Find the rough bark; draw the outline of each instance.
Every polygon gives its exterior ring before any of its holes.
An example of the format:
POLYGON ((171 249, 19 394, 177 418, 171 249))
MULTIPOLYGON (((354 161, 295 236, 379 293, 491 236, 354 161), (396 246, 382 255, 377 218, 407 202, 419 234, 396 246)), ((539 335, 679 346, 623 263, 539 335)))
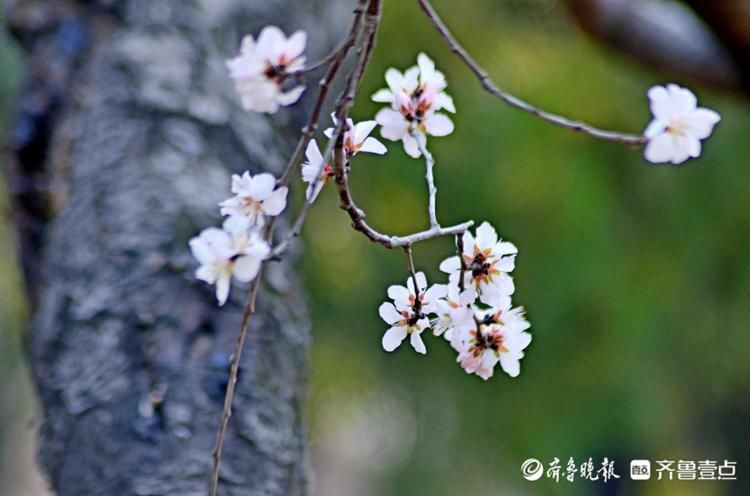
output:
MULTIPOLYGON (((220 223, 216 203, 227 196, 230 173, 243 170, 279 172, 290 151, 289 138, 304 122, 299 110, 268 117, 242 112, 225 75, 224 59, 236 51, 241 35, 273 22, 288 30, 304 28, 311 32, 312 59, 337 40, 342 29, 325 25, 348 11, 326 1, 262 0, 146 0, 69 2, 28 0, 9 3, 9 27, 29 54, 28 74, 22 89, 12 136, 10 178, 28 288, 33 302, 29 357, 43 409, 40 461, 51 485, 59 496, 112 495, 206 495, 211 467, 211 452, 220 418, 231 350, 239 327, 246 292, 235 290, 226 308, 218 309, 211 289, 191 277, 195 267, 186 242, 202 228, 220 223)), ((306 460, 302 415, 309 336, 306 312, 289 260, 270 265, 250 328, 222 461, 220 495, 294 495, 307 493, 306 460)))

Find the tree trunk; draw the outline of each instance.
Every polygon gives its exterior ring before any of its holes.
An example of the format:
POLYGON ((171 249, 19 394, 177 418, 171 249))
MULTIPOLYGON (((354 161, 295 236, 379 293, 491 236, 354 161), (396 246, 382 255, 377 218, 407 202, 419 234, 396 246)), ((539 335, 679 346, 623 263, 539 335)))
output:
MULTIPOLYGON (((220 223, 217 202, 229 196, 230 173, 244 170, 280 172, 290 152, 289 140, 305 121, 300 110, 286 110, 272 117, 246 113, 238 107, 223 61, 236 52, 242 34, 257 33, 264 24, 280 23, 285 30, 307 29, 316 44, 307 51, 314 58, 336 41, 343 30, 325 26, 326 19, 345 19, 346 8, 333 15, 331 2, 280 0, 103 0, 80 2, 21 0, 9 3, 8 24, 27 52, 29 62, 12 131, 10 176, 24 268, 33 309, 28 350, 43 410, 40 461, 53 489, 61 496, 110 495, 205 495, 208 489, 212 450, 221 416, 231 354, 247 292, 236 288, 226 308, 218 308, 211 288, 193 278, 195 264, 186 242, 202 228, 220 223)), ((258 312, 252 319, 222 461, 220 495, 294 495, 308 492, 303 410, 309 336, 306 311, 290 261, 270 265, 259 297, 258 312)))

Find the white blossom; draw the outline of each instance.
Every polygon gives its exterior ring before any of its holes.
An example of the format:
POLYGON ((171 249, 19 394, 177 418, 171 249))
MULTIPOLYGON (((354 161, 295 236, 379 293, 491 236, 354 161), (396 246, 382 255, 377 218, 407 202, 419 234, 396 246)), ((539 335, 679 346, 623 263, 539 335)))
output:
POLYGON ((276 180, 272 174, 263 173, 253 176, 247 171, 241 176, 237 175, 232 176, 231 190, 234 196, 220 203, 222 215, 244 217, 253 225, 260 227, 264 225, 266 217, 278 216, 286 207, 288 187, 275 188, 276 180))
POLYGON ((319 148, 315 140, 311 140, 306 149, 306 162, 302 164, 301 172, 303 181, 308 183, 306 194, 307 201, 311 203, 316 199, 318 195, 325 185, 334 175, 334 169, 328 164, 323 164, 323 157, 319 148))
POLYGON ((307 34, 302 31, 295 32, 288 39, 277 26, 267 26, 260 32, 257 41, 250 35, 243 37, 239 56, 226 62, 230 77, 234 80, 236 92, 240 95, 243 107, 247 110, 268 113, 278 112, 279 106, 290 106, 299 99, 305 88, 301 85, 286 92, 282 91, 282 84, 289 73, 302 69, 306 58, 302 54, 305 48, 307 34))
POLYGON ((523 308, 510 308, 510 298, 505 298, 501 307, 480 311, 476 323, 468 329, 457 330, 451 343, 459 352, 457 361, 467 373, 475 374, 486 380, 492 376, 496 365, 500 363, 502 369, 511 377, 517 377, 520 372, 520 360, 524 355, 523 351, 530 343, 532 338, 530 334, 525 332, 530 326, 525 318, 523 308))
POLYGON ((379 315, 391 327, 387 330, 382 339, 382 345, 385 350, 390 352, 398 348, 405 338, 410 335, 410 344, 418 353, 425 354, 426 348, 420 334, 429 327, 429 320, 427 314, 437 312, 437 300, 444 296, 446 289, 444 285, 434 285, 428 289, 426 279, 423 273, 419 272, 415 276, 417 284, 416 289, 412 277, 407 280, 407 287, 395 285, 388 288, 388 295, 394 302, 384 302, 379 308, 379 315))
POLYGON ((447 286, 438 284, 428 287, 424 272, 417 272, 413 277, 408 277, 406 287, 398 285, 393 285, 388 288, 387 292, 389 297, 393 300, 397 309, 400 311, 413 308, 418 301, 423 314, 431 314, 437 312, 439 299, 444 297, 447 293, 447 286), (415 278, 417 284, 416 289, 414 283, 415 278))
POLYGON ((649 91, 650 108, 654 118, 647 127, 644 133, 648 141, 644 153, 647 160, 653 163, 670 162, 674 164, 679 164, 691 157, 698 157, 701 152, 701 140, 708 138, 714 127, 720 120, 719 114, 713 110, 697 107, 697 100, 694 94, 689 90, 674 84, 670 84, 666 86, 654 86, 649 91))
POLYGON ((470 327, 474 324, 474 312, 472 305, 478 296, 473 285, 470 285, 461 292, 457 281, 454 282, 447 285, 447 291, 445 297, 437 301, 437 318, 432 322, 433 332, 436 336, 444 335, 446 340, 451 341, 454 334, 455 328, 462 329, 466 329, 470 327))
MULTIPOLYGON (((515 289, 512 277, 507 274, 514 269, 517 249, 512 243, 499 240, 495 230, 489 223, 484 222, 476 229, 476 238, 467 230, 462 237, 463 245, 463 262, 466 269, 463 275, 465 287, 473 285, 477 291, 481 302, 491 306, 499 305, 505 297, 513 294, 515 289)), ((440 265, 440 270, 449 274, 451 282, 455 284, 459 281, 461 270, 461 261, 457 255, 443 261, 440 265)))
POLYGON ((250 225, 246 219, 236 217, 227 219, 223 229, 213 227, 203 230, 198 236, 191 239, 189 245, 194 256, 201 264, 195 274, 197 278, 208 283, 216 286, 216 294, 219 304, 223 305, 228 298, 232 276, 240 282, 249 282, 257 276, 261 264, 271 251, 268 245, 256 231, 250 230, 250 225))
MULTIPOLYGON (((344 149, 348 159, 360 152, 382 155, 388 151, 383 144, 375 138, 369 136, 371 132, 376 126, 377 122, 372 120, 364 121, 355 124, 351 118, 347 118, 347 122, 346 129, 344 133, 344 149)), ((330 139, 333 137, 334 128, 329 128, 324 131, 324 135, 330 139)), ((331 115, 335 126, 337 122, 334 114, 331 115)))
POLYGON ((385 76, 389 88, 380 90, 372 96, 373 101, 390 104, 390 108, 381 109, 374 118, 381 127, 381 134, 384 138, 394 141, 402 141, 406 153, 415 158, 421 155, 418 143, 411 133, 412 129, 418 131, 424 140, 427 135, 436 136, 445 136, 453 132, 454 124, 448 116, 437 111, 444 109, 449 112, 456 112, 452 98, 443 91, 447 85, 443 74, 435 69, 434 62, 422 52, 418 57, 418 65, 410 68, 403 73, 393 68, 387 70, 385 76))

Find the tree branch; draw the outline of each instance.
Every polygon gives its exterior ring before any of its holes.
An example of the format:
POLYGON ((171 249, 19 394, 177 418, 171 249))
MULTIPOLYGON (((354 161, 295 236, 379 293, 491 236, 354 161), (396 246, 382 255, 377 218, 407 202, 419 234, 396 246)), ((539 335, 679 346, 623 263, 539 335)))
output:
POLYGON ((491 79, 487 73, 460 44, 449 30, 432 6, 428 0, 417 0, 420 6, 449 47, 475 75, 485 90, 509 106, 526 112, 552 124, 577 132, 583 133, 597 139, 615 142, 627 145, 641 145, 646 142, 646 138, 640 135, 627 134, 599 129, 583 122, 569 119, 540 109, 504 91, 491 79))
MULTIPOLYGON (((330 62, 330 66, 325 76, 320 82, 320 88, 309 119, 307 125, 303 128, 299 142, 282 176, 277 183, 281 186, 288 185, 300 165, 306 148, 316 129, 323 103, 328 92, 330 85, 340 69, 342 63, 349 51, 354 45, 361 27, 361 22, 367 0, 360 0, 358 7, 354 11, 354 20, 349 34, 338 49, 333 52, 314 68, 330 62)), ((244 310, 240 330, 230 362, 230 373, 225 397, 221 424, 218 431, 214 449, 212 453, 213 463, 209 492, 210 496, 217 495, 222 450, 229 420, 232 414, 232 406, 239 370, 240 359, 249 327, 250 319, 255 311, 255 305, 265 263, 265 260, 261 265, 258 273, 252 284, 247 303, 244 310)), ((265 238, 268 243, 272 241, 276 218, 272 218, 265 231, 265 238)), ((299 229, 304 220, 303 214, 299 229)), ((309 207, 309 201, 305 204, 309 207)))

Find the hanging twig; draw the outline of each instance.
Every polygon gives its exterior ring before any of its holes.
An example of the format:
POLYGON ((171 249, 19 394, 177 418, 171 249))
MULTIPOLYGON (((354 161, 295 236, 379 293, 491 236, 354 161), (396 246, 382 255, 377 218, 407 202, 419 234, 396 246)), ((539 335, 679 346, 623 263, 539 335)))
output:
POLYGON ((214 449, 212 453, 213 459, 213 465, 209 495, 213 496, 217 495, 220 465, 222 452, 227 426, 232 413, 232 406, 239 369, 241 355, 248 330, 251 316, 255 311, 255 303, 261 280, 264 264, 261 264, 259 271, 251 287, 247 304, 244 310, 240 330, 233 353, 230 359, 230 371, 225 398, 221 424, 218 433, 214 449))
MULTIPOLYGON (((219 475, 222 451, 229 420, 232 414, 232 407, 238 375, 241 356, 249 327, 250 319, 255 311, 255 305, 263 271, 266 261, 261 264, 258 274, 252 284, 243 315, 239 333, 233 353, 230 359, 230 370, 221 423, 217 435, 215 446, 212 454, 213 462, 209 492, 209 496, 217 496, 219 475)), ((330 85, 338 72, 342 63, 349 51, 354 45, 361 29, 361 24, 366 0, 360 0, 360 4, 354 12, 355 16, 349 36, 345 39, 340 48, 333 52, 328 61, 331 65, 326 75, 320 82, 320 89, 308 123, 302 131, 300 140, 279 182, 279 186, 286 186, 290 181, 302 160, 306 148, 316 128, 322 107, 330 85)), ((266 228, 264 236, 269 245, 272 241, 276 217, 269 222, 266 228)))
POLYGON ((319 83, 320 88, 309 119, 307 125, 303 128, 299 142, 282 175, 278 182, 281 187, 289 184, 294 176, 303 160, 306 149, 317 128, 322 106, 328 93, 331 84, 340 69, 342 63, 356 42, 366 5, 366 0, 361 0, 354 12, 354 18, 350 32, 340 47, 327 57, 331 64, 325 76, 319 83))

